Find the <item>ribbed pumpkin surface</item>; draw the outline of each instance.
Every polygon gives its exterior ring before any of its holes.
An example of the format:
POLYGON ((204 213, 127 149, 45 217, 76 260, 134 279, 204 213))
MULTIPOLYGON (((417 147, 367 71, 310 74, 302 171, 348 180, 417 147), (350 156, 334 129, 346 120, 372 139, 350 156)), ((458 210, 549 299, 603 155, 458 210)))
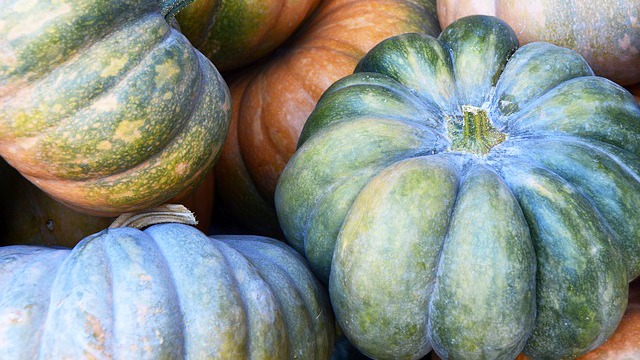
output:
POLYGON ((0 355, 12 359, 82 359, 199 359, 210 358, 229 359, 262 358, 285 359, 328 359, 333 346, 334 323, 326 292, 311 274, 300 256, 281 242, 261 237, 225 237, 209 238, 194 228, 178 224, 161 224, 142 231, 130 228, 110 229, 84 239, 73 250, 22 246, 0 247, 0 355))
POLYGON ((322 2, 313 15, 294 36, 293 40, 285 44, 267 63, 249 70, 230 84, 233 100, 232 124, 216 171, 220 197, 232 213, 246 225, 263 232, 278 232, 278 227, 273 206, 273 196, 276 184, 282 170, 294 152, 301 129, 322 93, 335 81, 353 72, 360 58, 377 43, 391 36, 408 32, 418 32, 437 35, 439 29, 435 15, 435 0, 329 0, 322 2))
POLYGON ((186 38, 168 25, 161 2, 149 0, 76 0, 63 2, 11 0, 3 3, 0 20, 0 154, 26 177, 54 197, 75 208, 93 214, 108 215, 131 211, 162 203, 202 179, 217 157, 228 128, 230 101, 226 84, 209 61, 192 47, 186 38))

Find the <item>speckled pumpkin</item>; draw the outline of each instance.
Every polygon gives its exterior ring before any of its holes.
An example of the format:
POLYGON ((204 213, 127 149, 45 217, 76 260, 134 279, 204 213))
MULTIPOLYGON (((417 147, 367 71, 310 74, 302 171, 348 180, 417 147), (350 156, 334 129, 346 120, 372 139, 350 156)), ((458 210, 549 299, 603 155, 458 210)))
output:
POLYGON ((577 51, 584 57, 597 75, 604 76, 624 86, 640 82, 640 0, 603 0, 598 2, 579 0, 558 1, 540 0, 535 1, 525 0, 437 0, 438 16, 442 27, 446 27, 452 22, 464 16, 480 14, 496 16, 506 21, 514 30, 521 44, 537 41, 545 41, 577 51))
POLYGON ((201 180, 215 161, 227 133, 230 113, 230 99, 226 84, 210 61, 192 47, 185 37, 169 26, 165 18, 182 5, 182 1, 167 0, 163 3, 155 0, 108 0, 24 1, 3 1, 0 17, 0 155, 32 182, 55 198, 71 207, 91 214, 111 215, 148 207, 165 201, 201 180))
POLYGON ((176 15, 182 31, 192 44, 210 59, 220 71, 235 69, 248 64, 268 54, 290 37, 306 17, 310 15, 321 0, 196 0, 187 6, 176 15))
POLYGON ((359 59, 376 44, 386 38, 406 32, 419 32, 437 35, 439 31, 435 10, 435 0, 328 0, 322 2, 313 15, 294 36, 293 41, 288 42, 263 65, 249 69, 239 78, 230 82, 233 106, 231 127, 216 169, 216 181, 221 202, 231 214, 246 226, 260 233, 274 234, 280 232, 273 204, 273 197, 277 181, 283 168, 294 152, 301 129, 322 93, 335 81, 353 72, 359 59))
POLYGON ((438 39, 420 34, 403 34, 380 43, 361 60, 354 74, 335 83, 323 95, 300 135, 300 146, 280 177, 275 197, 276 209, 287 241, 310 260, 313 270, 328 284, 338 324, 357 348, 373 358, 409 359, 423 356, 433 349, 445 359, 513 359, 522 350, 533 358, 574 358, 599 346, 613 333, 625 310, 629 280, 640 274, 640 119, 640 108, 631 93, 607 79, 596 76, 578 53, 546 43, 531 43, 520 47, 512 28, 495 17, 477 16, 463 18, 449 26, 438 39))
POLYGON ((127 227, 107 230, 86 238, 71 250, 23 246, 0 247, 0 354, 9 359, 49 358, 54 359, 263 359, 328 359, 333 346, 334 324, 327 294, 308 269, 302 257, 282 242, 262 237, 208 237, 190 226, 172 223, 152 226, 143 231, 127 227))

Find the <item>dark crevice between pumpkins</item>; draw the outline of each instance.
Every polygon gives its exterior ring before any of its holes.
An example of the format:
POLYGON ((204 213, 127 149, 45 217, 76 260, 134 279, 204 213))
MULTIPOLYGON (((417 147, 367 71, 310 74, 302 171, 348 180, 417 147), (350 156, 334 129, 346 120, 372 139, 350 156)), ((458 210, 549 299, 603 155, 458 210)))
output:
POLYGON ((194 226, 198 223, 193 213, 184 206, 179 204, 166 204, 147 209, 137 212, 125 213, 116 218, 109 228, 110 229, 125 227, 132 227, 140 230, 150 226, 162 223, 179 223, 194 226))

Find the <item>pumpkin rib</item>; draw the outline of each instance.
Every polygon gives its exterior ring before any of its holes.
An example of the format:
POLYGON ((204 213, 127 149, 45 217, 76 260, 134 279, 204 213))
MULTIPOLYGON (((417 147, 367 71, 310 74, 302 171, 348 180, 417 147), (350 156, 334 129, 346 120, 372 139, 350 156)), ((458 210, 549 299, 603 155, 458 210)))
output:
MULTIPOLYGON (((592 142, 569 136, 560 136, 558 141, 573 144, 584 149, 585 154, 596 154, 612 162, 619 169, 612 169, 611 164, 605 165, 608 170, 605 175, 601 175, 613 183, 613 189, 603 186, 608 184, 593 185, 594 189, 587 189, 592 186, 589 182, 581 184, 581 174, 574 174, 570 178, 561 173, 562 167, 555 170, 542 163, 545 157, 543 152, 542 159, 531 159, 531 163, 541 167, 562 178, 576 189, 593 207, 598 216, 609 230, 617 246, 624 250, 623 254, 628 271, 629 282, 635 279, 640 273, 640 255, 640 242, 636 241, 640 233, 628 233, 629 228, 624 224, 631 224, 631 229, 640 229, 640 222, 632 215, 640 202, 639 196, 635 195, 636 201, 629 201, 640 187, 640 177, 620 159, 609 151, 601 146, 597 146, 598 140, 592 142), (630 190, 630 195, 615 195, 618 199, 615 204, 622 204, 619 210, 609 208, 599 197, 605 199, 614 195, 603 195, 598 193, 613 190, 617 193, 624 192, 620 186, 628 183, 621 176, 631 177, 635 182, 629 182, 631 188, 635 186, 635 190, 630 190), (623 218, 622 222, 617 218, 623 218)), ((572 161, 571 169, 589 169, 589 163, 582 164, 572 161)), ((532 158, 531 152, 526 152, 522 157, 532 158)), ((594 161, 600 162, 597 157, 593 156, 594 161)), ((543 150, 548 147, 538 147, 543 150)), ((606 145, 606 143, 600 143, 600 145, 606 145)), ((536 147, 535 143, 530 146, 536 147)), ((556 139, 549 137, 552 141, 556 139)), ((617 148, 621 151, 625 150, 617 148)))
MULTIPOLYGON (((260 281, 263 289, 271 295, 271 300, 275 306, 273 316, 277 317, 282 309, 281 305, 273 294, 268 284, 255 266, 240 252, 223 241, 213 238, 213 243, 219 250, 223 258, 228 271, 231 275, 234 284, 234 288, 238 290, 245 315, 245 320, 247 332, 247 336, 245 346, 246 354, 250 357, 258 357, 266 355, 264 354, 255 354, 253 350, 254 348, 253 340, 259 334, 253 334, 254 328, 252 325, 252 314, 247 302, 250 298, 259 296, 255 291, 246 287, 251 284, 256 280, 260 281), (232 253, 244 262, 246 267, 251 269, 255 272, 248 275, 242 271, 243 281, 238 280, 237 270, 243 270, 241 265, 239 268, 235 261, 231 260, 229 252, 232 253), (245 279, 244 276, 251 277, 250 279, 245 279)), ((274 325, 270 332, 277 332, 278 327, 274 325)), ((271 356, 277 357, 272 351, 271 356)), ((263 303, 265 297, 261 297, 263 303)), ((259 323, 257 325, 266 325, 259 323)), ((264 303, 260 304, 265 307, 264 303)))
MULTIPOLYGON (((101 179, 108 181, 117 178, 126 173, 131 172, 144 166, 146 162, 151 162, 161 156, 165 150, 177 141, 177 134, 181 133, 192 121, 196 109, 204 97, 204 91, 193 91, 197 94, 194 100, 194 106, 189 107, 189 112, 187 116, 175 126, 172 132, 173 136, 169 136, 167 143, 161 145, 151 154, 146 159, 142 159, 136 163, 131 165, 127 164, 128 167, 124 167, 115 172, 111 171, 107 172, 110 175, 101 179)), ((61 182, 77 183, 79 184, 83 182, 89 183, 93 182, 95 176, 106 175, 99 172, 87 174, 82 178, 78 178, 60 179, 53 174, 48 173, 44 176, 39 175, 35 177, 41 180, 58 180, 61 182)), ((198 75, 198 79, 196 89, 202 89, 203 85, 202 75, 203 73, 202 67, 198 75)), ((30 172, 21 170, 21 173, 26 177, 34 177, 30 172)), ((47 135, 45 131, 34 138, 39 138, 47 135)), ((60 124, 52 124, 52 127, 60 124)), ((200 67, 201 65, 199 60, 200 67)))
MULTIPOLYGON (((280 277, 286 281, 286 287, 294 290, 299 299, 301 299, 305 309, 304 313, 309 323, 313 325, 315 316, 312 312, 309 306, 308 299, 304 295, 306 294, 291 273, 286 269, 278 262, 271 265, 280 273, 280 277)), ((242 243, 234 239, 223 240, 221 241, 232 243, 234 248, 253 263, 254 261, 258 261, 264 264, 270 262, 266 254, 257 250, 262 247, 263 241, 258 241, 251 239, 242 243), (251 242, 251 248, 249 245, 251 242)), ((318 339, 318 327, 310 326, 308 330, 312 332, 313 338, 318 339)), ((264 270, 262 266, 256 266, 261 277, 268 283, 270 282, 263 272, 264 270)), ((318 344, 314 340, 313 345, 313 351, 303 355, 318 354, 318 344)), ((298 254, 294 254, 297 261, 300 261, 298 254)), ((291 347, 294 344, 290 343, 290 350, 294 350, 291 347)), ((290 355, 296 357, 292 353, 290 355)), ((278 299, 281 307, 282 305, 278 299)))
MULTIPOLYGON (((279 264, 274 264, 276 268, 280 271, 284 278, 292 289, 294 289, 300 299, 304 299, 303 293, 302 289, 300 289, 298 284, 288 271, 281 266, 283 265, 279 264)), ((314 319, 314 318, 308 304, 303 301, 306 315, 311 323, 314 322, 310 319, 314 319)), ((316 332, 317 328, 312 326, 310 329, 315 339, 318 336, 316 332)), ((313 347, 314 349, 313 354, 317 354, 317 343, 313 341, 313 347)), ((263 257, 263 261, 267 260, 265 259, 260 252, 256 252, 256 257, 263 257)))
MULTIPOLYGON (((504 180, 493 167, 480 160, 468 159, 459 175, 458 187, 441 250, 434 284, 428 307, 428 336, 435 351, 444 355, 448 352, 442 345, 447 342, 449 346, 459 345, 453 358, 479 356, 502 359, 511 358, 521 351, 534 325, 535 315, 535 296, 527 292, 528 284, 519 288, 511 284, 519 280, 535 284, 535 261, 523 262, 524 266, 516 261, 509 261, 534 252, 529 233, 529 228, 516 197, 504 180), (503 292, 490 292, 498 297, 490 303, 476 299, 477 303, 469 304, 474 295, 464 294, 462 301, 467 303, 459 304, 454 297, 464 291, 456 287, 458 281, 470 277, 483 281, 490 281, 486 286, 502 286, 503 292), (469 226, 468 222, 476 223, 486 231, 492 232, 497 238, 497 249, 483 253, 482 245, 477 238, 478 229, 460 227, 459 221, 469 226), (497 203, 487 202, 480 205, 475 199, 476 186, 481 186, 482 190, 497 193, 497 203), (497 277, 483 278, 484 274, 472 274, 480 270, 475 266, 487 266, 487 262, 498 261, 506 268, 494 268, 497 277), (459 248, 448 244, 462 241, 465 248, 471 247, 477 251, 478 259, 465 257, 470 252, 458 253, 459 248), (496 225, 496 221, 509 223, 517 221, 519 225, 504 232, 504 227, 496 225), (468 214, 477 206, 487 206, 481 215, 468 214), (513 320, 521 316, 522 323, 514 324, 505 321, 504 314, 513 320), (473 347, 482 337, 486 348, 481 350, 473 347), (498 210, 497 206, 502 206, 511 210, 507 215, 498 210), (491 178, 489 184, 476 180, 486 178, 488 173, 491 178), (490 323, 493 331, 490 335, 484 331, 490 323), (523 305, 530 311, 517 315, 523 305), (484 309, 494 312, 483 319, 484 309), (451 308, 450 303, 460 305, 451 308), (482 310, 473 308, 477 304, 482 310), (486 344, 493 341, 493 347, 486 344), (492 224, 487 230, 486 223, 492 224), (462 240, 461 236, 471 238, 462 240)), ((465 284, 470 287, 484 286, 474 282, 465 284)))
MULTIPOLYGON (((48 135, 47 132, 55 128, 67 126, 75 121, 78 114, 84 110, 92 107, 97 102, 110 95, 108 92, 114 90, 137 74, 136 71, 140 70, 142 66, 147 65, 145 61, 150 60, 153 53, 154 52, 150 51, 142 56, 139 62, 124 76, 120 78, 114 83, 109 86, 105 87, 101 93, 89 99, 72 112, 64 116, 56 121, 49 124, 42 128, 33 129, 31 134, 20 134, 16 136, 4 138, 10 140, 16 140, 15 143, 27 143, 38 142, 48 135)), ((48 173, 44 176, 38 176, 38 177, 54 179, 59 175, 48 173)), ((170 40, 169 31, 156 46, 160 45, 167 40, 170 40)), ((98 175, 103 175, 103 173, 97 173, 95 174, 85 174, 83 178, 89 178, 98 175)), ((22 171, 23 174, 34 175, 28 171, 22 171)), ((12 136, 15 132, 9 134, 12 136)), ((144 159, 139 160, 144 162, 144 159)), ((162 149, 157 150, 161 151, 162 149)))
POLYGON ((0 99, 15 92, 17 88, 21 88, 23 85, 37 81, 51 72, 59 65, 64 64, 70 61, 74 61, 83 54, 86 50, 90 48, 96 43, 111 36, 112 35, 111 26, 117 28, 116 33, 127 25, 139 23, 135 16, 143 15, 139 17, 140 20, 144 19, 146 21, 148 17, 155 17, 156 15, 152 13, 150 8, 146 9, 137 6, 133 7, 134 11, 121 12, 115 22, 91 27, 93 29, 101 30, 104 32, 95 34, 84 39, 84 44, 69 52, 70 56, 63 57, 57 61, 46 64, 35 77, 21 76, 17 79, 18 83, 11 84, 0 87, 0 99), (144 14, 145 10, 148 13, 144 14))
MULTIPOLYGON (((30 89, 38 87, 51 73, 58 72, 66 66, 74 64, 83 57, 88 50, 98 45, 99 43, 108 39, 117 37, 124 29, 130 26, 135 26, 147 22, 149 18, 153 18, 155 14, 146 14, 146 15, 137 19, 131 19, 124 21, 117 29, 109 32, 106 26, 105 28, 105 34, 101 38, 94 40, 96 42, 88 42, 83 48, 79 49, 74 55, 60 60, 60 63, 55 64, 51 70, 44 72, 38 77, 31 79, 24 79, 25 83, 13 90, 9 89, 9 91, 3 92, 4 86, 0 87, 0 102, 4 102, 11 101, 13 98, 20 97, 21 93, 28 93, 30 89)), ((160 40, 164 41, 167 36, 168 38, 170 31, 160 40)))
POLYGON ((176 313, 180 316, 180 331, 174 331, 181 337, 182 353, 184 353, 184 345, 186 344, 186 340, 184 336, 188 331, 186 322, 184 320, 184 313, 183 304, 181 303, 178 291, 176 279, 167 258, 167 256, 163 249, 158 243, 155 237, 143 231, 140 232, 145 233, 151 241, 149 242, 151 246, 153 246, 160 256, 157 256, 165 270, 165 276, 171 280, 166 282, 169 283, 171 287, 171 291, 173 298, 177 301, 173 302, 177 309, 176 313))

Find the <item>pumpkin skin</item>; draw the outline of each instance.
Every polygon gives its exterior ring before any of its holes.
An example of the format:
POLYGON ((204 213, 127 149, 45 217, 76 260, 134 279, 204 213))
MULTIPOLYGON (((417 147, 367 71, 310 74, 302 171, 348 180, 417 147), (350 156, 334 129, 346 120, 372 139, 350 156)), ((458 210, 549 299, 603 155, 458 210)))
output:
POLYGON ((516 36, 506 23, 494 17, 476 16, 461 19, 445 29, 438 39, 418 34, 399 35, 376 46, 360 62, 354 74, 335 83, 324 94, 302 130, 299 147, 280 178, 274 201, 286 240, 307 257, 315 273, 330 286, 331 299, 338 323, 352 343, 365 354, 375 358, 418 358, 433 349, 443 358, 514 358, 521 350, 535 358, 572 358, 594 349, 613 333, 626 307, 628 282, 640 273, 640 220, 636 210, 640 204, 640 117, 640 107, 627 91, 607 79, 596 77, 578 53, 546 43, 532 43, 519 48, 516 36), (488 135, 466 138, 465 126, 488 135))
POLYGON ((138 359, 181 358, 269 358, 280 359, 307 358, 328 359, 333 345, 333 319, 326 292, 309 271, 300 255, 280 241, 253 236, 209 238, 194 228, 180 224, 153 225, 143 231, 131 228, 110 229, 86 238, 72 250, 22 246, 0 247, 0 282, 3 290, 0 294, 0 351, 12 359, 53 358, 134 358, 138 359))
POLYGON ((320 1, 316 0, 271 0, 267 1, 249 0, 198 0, 188 5, 176 15, 181 31, 189 40, 197 48, 213 62, 220 71, 225 71, 238 68, 248 64, 268 54, 285 41, 313 11, 320 1))
POLYGON ((353 72, 359 59, 377 43, 388 37, 407 32, 419 32, 437 35, 439 30, 435 13, 435 0, 329 0, 322 2, 312 16, 294 36, 293 40, 283 46, 265 63, 247 70, 240 77, 229 82, 233 101, 231 126, 219 161, 216 165, 216 180, 220 200, 232 215, 248 228, 259 233, 273 234, 280 233, 273 203, 275 187, 282 170, 295 151, 297 140, 305 121, 323 92, 335 81, 353 72))
POLYGON ((601 346, 595 350, 579 358, 579 360, 606 360, 635 359, 640 358, 640 280, 635 280, 630 284, 628 305, 624 316, 614 334, 601 346))
POLYGON ((230 100, 227 86, 213 65, 164 19, 183 2, 142 0, 130 1, 73 0, 69 2, 11 1, 4 3, 0 19, 0 154, 27 178, 50 195, 71 208, 94 215, 108 216, 145 208, 162 203, 202 180, 216 159, 227 132, 230 113, 230 100))
MULTIPOLYGON (((72 247, 85 237, 95 233, 109 226, 115 218, 93 216, 77 212, 54 200, 23 177, 0 158, 0 188, 4 189, 0 195, 0 245, 32 245, 72 247)), ((196 189, 190 189, 184 194, 180 194, 168 202, 175 203, 181 203, 193 212, 198 220, 197 228, 204 232, 208 231, 211 222, 214 198, 214 172, 210 172, 196 189)))
POLYGON ((593 2, 574 0, 567 1, 483 0, 438 0, 438 17, 443 28, 461 17, 478 14, 497 16, 507 22, 514 30, 521 44, 537 41, 544 41, 575 50, 584 57, 597 75, 606 77, 622 85, 628 85, 640 82, 640 0, 609 0, 599 1, 596 6, 593 2))

